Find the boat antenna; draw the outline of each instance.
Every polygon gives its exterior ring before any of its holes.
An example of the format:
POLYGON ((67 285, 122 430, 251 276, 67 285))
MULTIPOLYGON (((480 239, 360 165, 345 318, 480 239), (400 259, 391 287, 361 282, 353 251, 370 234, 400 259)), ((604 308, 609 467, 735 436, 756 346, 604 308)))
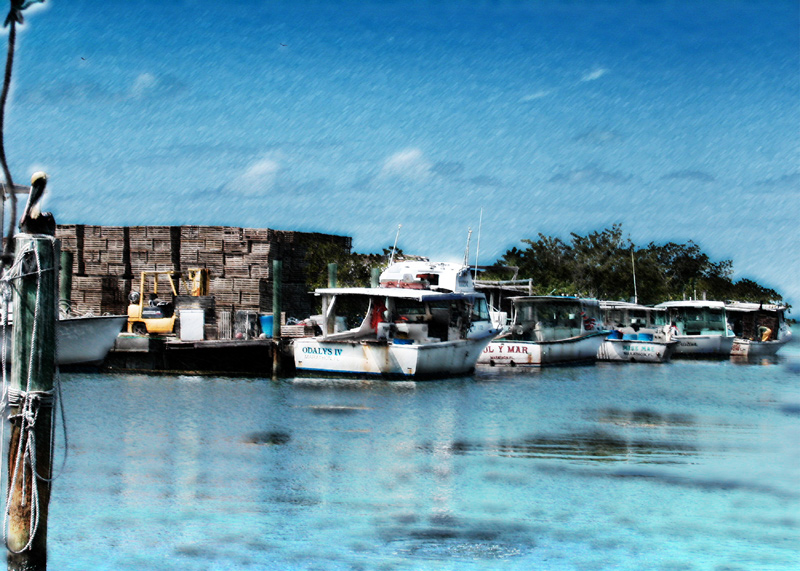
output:
POLYGON ((397 247, 397 244, 401 227, 402 227, 402 224, 398 224, 398 226, 395 239, 390 258, 389 264, 391 265, 393 262, 397 247))
POLYGON ((478 238, 476 248, 476 258, 474 270, 474 280, 477 280, 478 262, 479 255, 481 234, 482 222, 482 215, 483 209, 482 206, 480 210, 479 225, 478 238))
POLYGON ((468 230, 468 235, 464 256, 464 265, 467 266, 469 265, 469 253, 472 230, 471 226, 468 230))
POLYGON ((634 252, 632 246, 631 251, 632 271, 633 275, 634 297, 634 303, 638 304, 638 295, 636 281, 635 267, 634 252))

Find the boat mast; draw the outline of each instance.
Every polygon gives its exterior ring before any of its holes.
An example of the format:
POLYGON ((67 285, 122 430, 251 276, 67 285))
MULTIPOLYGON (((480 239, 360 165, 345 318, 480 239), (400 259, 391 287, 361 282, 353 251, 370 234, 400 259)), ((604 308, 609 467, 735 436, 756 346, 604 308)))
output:
POLYGON ((463 264, 466 266, 469 266, 469 253, 472 230, 471 227, 468 229, 468 235, 464 256, 464 260, 463 264))
POLYGON ((390 258, 389 264, 390 266, 393 262, 396 251, 400 230, 402 226, 402 224, 398 224, 398 228, 397 230, 395 239, 390 258))
POLYGON ((476 260, 474 270, 474 277, 473 279, 477 280, 478 261, 479 255, 480 243, 482 223, 482 214, 483 210, 481 207, 480 211, 479 224, 478 238, 476 248, 476 260))
POLYGON ((634 303, 638 304, 638 295, 636 282, 635 267, 634 252, 632 247, 631 250, 632 270, 633 276, 634 298, 634 303))

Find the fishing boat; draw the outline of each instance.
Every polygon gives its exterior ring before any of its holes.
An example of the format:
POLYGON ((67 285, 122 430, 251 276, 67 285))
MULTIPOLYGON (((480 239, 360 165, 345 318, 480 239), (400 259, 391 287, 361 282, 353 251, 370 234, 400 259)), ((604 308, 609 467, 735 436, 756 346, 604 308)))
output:
POLYGON ((322 312, 320 319, 321 336, 294 339, 294 360, 297 371, 303 373, 341 374, 395 378, 427 378, 466 374, 472 371, 481 352, 499 331, 491 323, 485 296, 475 290, 469 267, 461 264, 420 261, 404 261, 392 264, 380 275, 378 287, 330 288, 316 289, 315 294, 321 298, 322 312))
POLYGON ((784 314, 787 308, 783 305, 740 302, 728 302, 725 306, 729 323, 734 333, 735 337, 731 351, 731 356, 746 357, 758 357, 775 355, 792 337, 791 329, 785 320, 784 314))
POLYGON ((678 342, 673 356, 724 357, 729 357, 734 341, 734 333, 727 328, 725 303, 719 301, 695 300, 662 302, 654 307, 666 309, 672 335, 678 342))
POLYGON ((604 328, 598 300, 566 296, 519 296, 510 298, 512 313, 510 328, 488 344, 478 360, 478 364, 486 365, 527 366, 592 363, 596 360, 598 350, 608 333, 604 328))
POLYGON ((598 349, 597 358, 604 361, 619 361, 663 363, 669 361, 678 344, 677 340, 671 338, 667 320, 667 310, 628 302, 600 301, 600 307, 604 322, 611 330, 608 336, 598 349))
MULTIPOLYGON (((109 315, 107 316, 61 317, 56 323, 56 358, 58 366, 68 366, 73 365, 88 366, 100 364, 113 346, 123 327, 127 322, 127 315, 109 315)), ((11 353, 13 330, 13 314, 9 314, 9 323, 5 328, 4 334, 6 354, 10 359, 11 353)))
POLYGON ((59 319, 56 324, 57 362, 60 366, 69 365, 97 365, 102 363, 108 353, 113 346, 122 329, 127 323, 128 319, 127 315, 109 315, 103 316, 69 317, 59 319))

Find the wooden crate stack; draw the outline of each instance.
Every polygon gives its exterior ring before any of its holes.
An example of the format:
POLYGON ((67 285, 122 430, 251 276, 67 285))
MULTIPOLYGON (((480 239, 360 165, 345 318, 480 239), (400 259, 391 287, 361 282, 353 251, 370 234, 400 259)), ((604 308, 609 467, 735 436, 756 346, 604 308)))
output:
MULTIPOLYGON (((272 264, 275 259, 283 260, 283 289, 282 302, 285 315, 306 318, 313 311, 313 298, 306 287, 305 254, 318 243, 334 242, 349 252, 352 243, 349 237, 268 229, 215 226, 116 226, 58 225, 57 232, 64 250, 74 252, 72 303, 74 311, 80 314, 126 313, 129 292, 138 291, 141 272, 171 270, 186 272, 190 269, 207 268, 210 274, 210 293, 214 298, 214 318, 207 320, 206 339, 218 338, 218 325, 237 311, 272 312, 272 264)), ((166 282, 159 281, 159 297, 168 301, 173 300, 166 282)))

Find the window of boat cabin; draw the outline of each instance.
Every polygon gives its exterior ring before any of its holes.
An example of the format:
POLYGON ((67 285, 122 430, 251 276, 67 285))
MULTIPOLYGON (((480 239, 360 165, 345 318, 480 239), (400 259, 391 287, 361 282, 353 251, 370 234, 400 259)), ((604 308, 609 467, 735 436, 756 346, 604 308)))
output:
POLYGON ((490 319, 488 305, 484 298, 476 298, 472 311, 472 321, 487 321, 490 319))
POLYGON ((581 310, 579 302, 569 303, 537 303, 531 304, 522 302, 517 308, 515 316, 515 323, 519 324, 532 323, 539 323, 541 327, 580 327, 580 314, 581 310))
POLYGON ((604 317, 603 321, 611 326, 615 327, 620 326, 624 326, 626 323, 625 313, 623 309, 615 308, 611 309, 607 309, 603 311, 604 317))
POLYGON ((668 323, 666 311, 660 311, 655 310, 649 311, 650 327, 660 327, 665 325, 668 323))
POLYGON ((394 320, 405 318, 410 321, 423 321, 426 314, 426 308, 424 303, 410 299, 397 298, 394 302, 395 310, 394 320))
POLYGON ((643 327, 647 325, 647 311, 642 309, 630 309, 629 311, 630 325, 635 328, 639 327, 643 327))
POLYGON ((337 318, 343 318, 345 325, 345 329, 351 329, 359 327, 365 319, 369 318, 368 311, 370 304, 370 298, 366 296, 354 295, 348 296, 337 296, 335 301, 334 314, 337 318))
POLYGON ((712 332, 726 332, 726 325, 724 309, 717 308, 687 307, 685 308, 677 308, 675 314, 679 323, 679 327, 684 335, 697 335, 706 334, 712 332))

